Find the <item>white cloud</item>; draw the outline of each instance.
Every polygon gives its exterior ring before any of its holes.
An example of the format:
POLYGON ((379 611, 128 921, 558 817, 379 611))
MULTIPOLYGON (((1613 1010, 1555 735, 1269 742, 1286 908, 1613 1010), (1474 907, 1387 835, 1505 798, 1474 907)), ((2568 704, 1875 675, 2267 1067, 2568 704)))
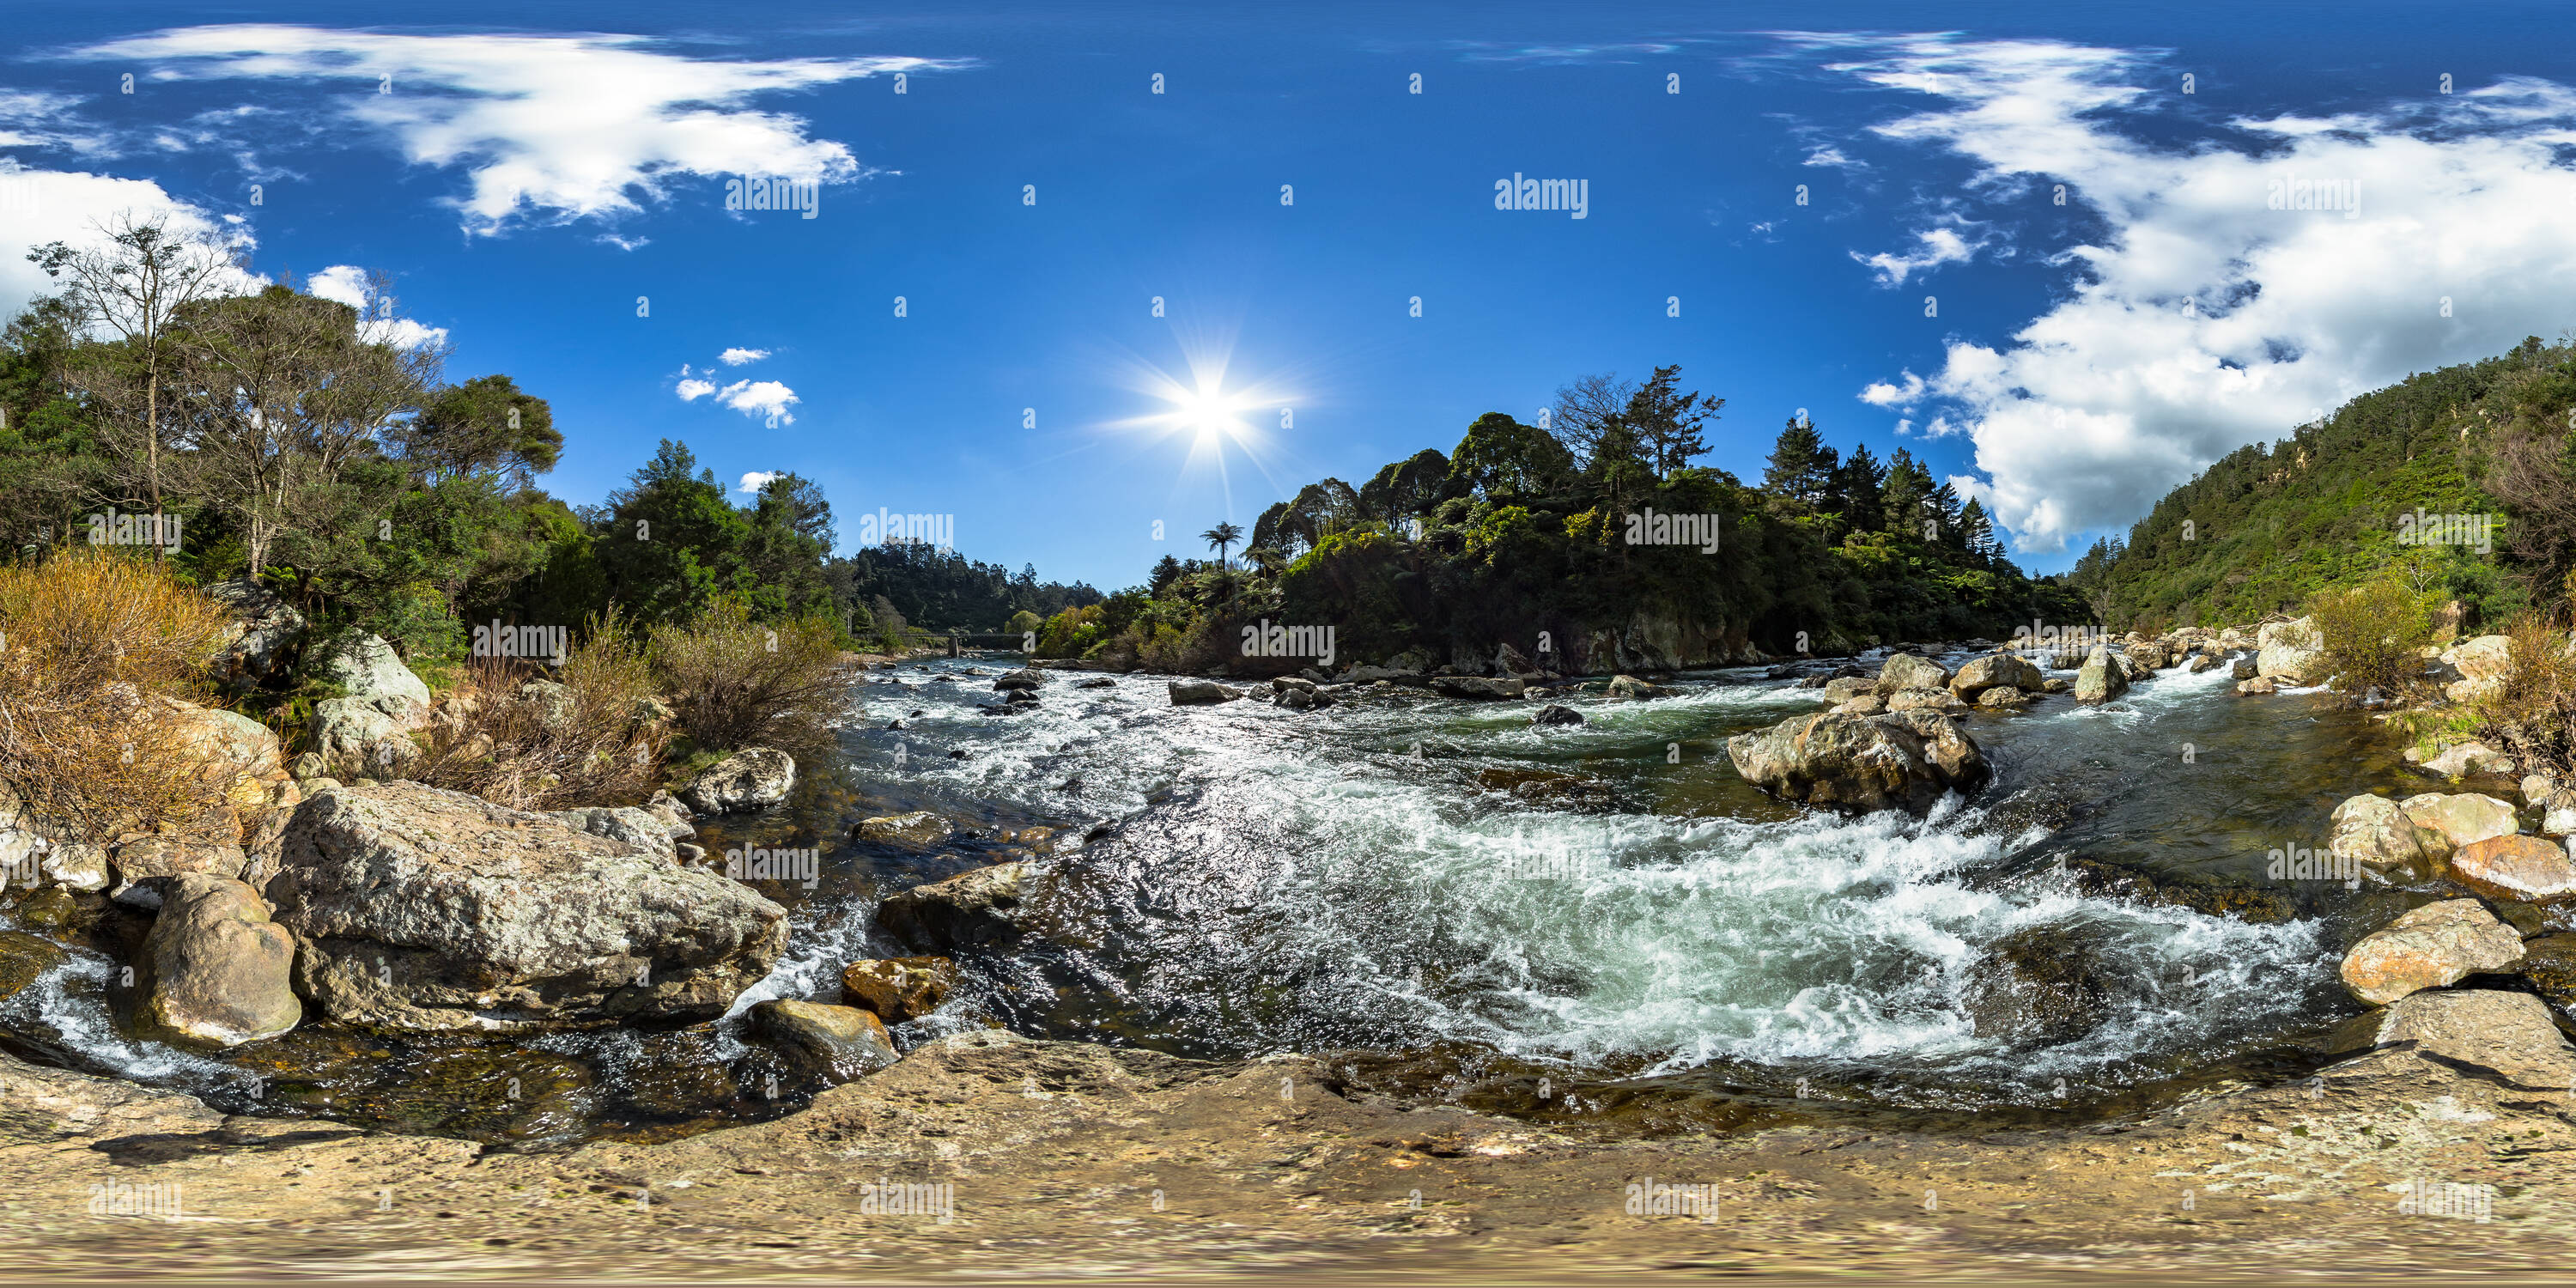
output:
MULTIPOLYGON (((28 247, 62 241, 77 247, 102 242, 99 225, 128 213, 139 219, 162 215, 174 231, 210 233, 246 250, 252 243, 234 222, 211 217, 203 210, 173 198, 154 182, 99 174, 32 169, 0 156, 0 226, 7 240, 0 243, 0 320, 4 320, 38 296, 54 293, 60 285, 23 257, 28 247)), ((224 287, 235 293, 256 290, 266 279, 234 271, 224 287)))
POLYGON ((720 360, 724 365, 737 366, 765 359, 771 355, 771 350, 743 348, 727 348, 720 356, 720 360))
POLYGON ((801 401, 792 390, 780 382, 772 381, 753 382, 743 381, 726 386, 715 395, 718 403, 749 415, 763 415, 773 424, 793 424, 796 418, 785 409, 801 401))
POLYGON ((771 481, 780 476, 777 472, 755 471, 742 474, 738 486, 738 491, 744 493, 757 493, 771 481))
POLYGON ((409 318, 371 318, 367 316, 371 306, 369 286, 365 271, 357 266, 335 264, 309 276, 303 286, 306 293, 345 304, 360 311, 361 319, 359 333, 367 342, 388 344, 401 349, 446 345, 449 334, 447 328, 429 327, 409 318))
POLYGON ((1861 400, 1877 407, 1909 407, 1919 402, 1926 388, 1926 381, 1909 370, 1902 373, 1902 385, 1893 385, 1882 382, 1873 383, 1865 387, 1860 395, 1861 400))
POLYGON ((1911 255, 1899 255, 1883 252, 1866 257, 1851 251, 1851 258, 1876 269, 1879 283, 1890 286, 1901 286, 1910 273, 1928 271, 1943 264, 1970 261, 1983 242, 1971 244, 1952 227, 1937 227, 1916 233, 1920 251, 1911 255))
POLYGON ((104 130, 76 128, 72 110, 84 97, 38 91, 0 89, 0 147, 59 148, 81 154, 114 154, 113 140, 104 130))
MULTIPOLYGON (((2148 76, 2165 77, 2146 55, 2037 41, 1973 42, 1922 36, 1876 44, 1871 57, 1834 68, 1878 85, 1935 95, 1948 105, 1877 127, 1889 139, 1945 148, 1974 162, 1979 190, 2049 199, 2057 182, 2108 225, 2097 243, 2070 247, 2051 261, 2070 273, 2056 303, 1996 346, 1953 338, 1925 393, 1952 412, 1928 432, 1968 432, 1991 506, 2025 551, 2061 551, 2071 535, 2132 522, 2169 489, 2237 446, 2278 437, 2352 396, 2418 372, 2503 351, 2528 334, 2557 334, 2576 278, 2576 175, 2556 158, 2576 135, 2576 92, 2528 78, 2327 119, 2287 116, 2229 121, 2234 138, 2155 145, 2117 131, 2112 114, 2142 103, 2148 76), (2357 197, 2357 212, 2273 208, 2298 180, 2357 197)), ((1863 389, 1863 401, 1912 402, 1884 381, 1863 389)))
POLYGON ((804 118, 750 107, 760 97, 890 72, 947 69, 967 64, 905 57, 723 61, 663 52, 652 39, 626 35, 404 34, 240 23, 171 29, 82 48, 72 58, 147 61, 156 79, 332 80, 393 89, 347 96, 340 110, 351 124, 390 136, 411 163, 466 170, 471 191, 455 201, 470 232, 492 235, 518 219, 552 223, 632 214, 677 176, 772 175, 801 181, 848 182, 866 173, 843 144, 807 137, 804 118))
POLYGON ((691 401, 716 393, 717 387, 713 382, 701 379, 683 378, 676 387, 676 392, 682 401, 691 401))
POLYGON ((1832 167, 1857 169, 1866 168, 1865 164, 1850 158, 1837 148, 1829 145, 1821 145, 1813 148, 1803 165, 1813 167, 1832 167))

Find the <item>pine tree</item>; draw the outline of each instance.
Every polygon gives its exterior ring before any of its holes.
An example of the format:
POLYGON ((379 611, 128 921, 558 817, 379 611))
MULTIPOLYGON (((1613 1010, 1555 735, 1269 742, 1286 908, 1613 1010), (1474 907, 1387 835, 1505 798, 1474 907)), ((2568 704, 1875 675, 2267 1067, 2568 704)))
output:
POLYGON ((1937 523, 1938 541, 1954 550, 1965 551, 1961 501, 1954 488, 1944 480, 1928 496, 1929 505, 1925 513, 1937 523))
POLYGON ((1922 504, 1932 496, 1934 484, 1929 472, 1905 449, 1900 447, 1891 455, 1881 494, 1885 529, 1911 538, 1924 539, 1924 520, 1936 517, 1926 512, 1922 504))
POLYGON ((1829 477, 1828 451, 1811 422, 1792 416, 1776 441, 1765 471, 1762 489, 1775 495, 1811 504, 1821 500, 1829 477))
POLYGON ((1968 498, 1961 510, 1959 523, 1966 552, 1979 566, 1989 564, 2003 553, 1995 537, 1991 521, 1985 509, 1976 498, 1968 498))
POLYGON ((1723 407, 1723 399, 1702 396, 1696 391, 1681 393, 1676 389, 1680 366, 1656 366, 1650 379, 1633 393, 1620 417, 1636 435, 1646 461, 1658 479, 1666 478, 1709 449, 1700 428, 1723 407))
POLYGON ((1829 508, 1842 515, 1848 527, 1855 530, 1876 530, 1880 524, 1886 470, 1863 444, 1857 444, 1836 470, 1829 508))

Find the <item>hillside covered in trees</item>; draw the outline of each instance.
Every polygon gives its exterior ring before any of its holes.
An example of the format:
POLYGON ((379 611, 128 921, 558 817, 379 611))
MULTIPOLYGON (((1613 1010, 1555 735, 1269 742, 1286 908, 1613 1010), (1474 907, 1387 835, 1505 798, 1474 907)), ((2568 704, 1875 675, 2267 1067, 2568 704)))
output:
POLYGON ((1671 640, 1701 659, 1847 649, 1885 640, 2003 636, 2034 617, 2072 622, 2081 607, 2062 586, 2030 579, 2001 555, 1989 519, 1901 449, 1883 464, 1862 445, 1843 456, 1809 423, 1793 420, 1780 434, 1763 481, 1751 487, 1725 471, 1696 465, 1723 401, 1681 389, 1679 367, 1658 367, 1642 383, 1595 375, 1568 385, 1538 427, 1498 412, 1479 417, 1447 454, 1433 447, 1387 465, 1360 486, 1325 478, 1263 512, 1248 535, 1227 526, 1207 533, 1218 562, 1189 568, 1167 559, 1149 584, 1050 620, 1040 650, 1062 656, 1133 656, 1156 668, 1193 670, 1228 659, 1241 627, 1265 619, 1336 627, 1343 656, 1370 660, 1418 649, 1443 662, 1463 650, 1490 657, 1501 643, 1528 653, 1544 641, 1671 640), (1240 569, 1225 554, 1235 541, 1246 542, 1240 569))
POLYGON ((2532 338, 2502 356, 2425 373, 2360 396, 2275 444, 2239 448, 2163 498, 2122 540, 2098 541, 2068 576, 2096 618, 2121 629, 2246 622, 2303 605, 2322 589, 2349 587, 2392 574, 2416 592, 2460 601, 2473 624, 2499 625, 2527 606, 2553 610, 2566 599, 2567 577, 2576 567, 2576 473, 2571 473, 2569 417, 2576 408, 2576 349, 2532 338), (2448 522, 2436 530, 2426 519, 2453 516, 2498 516, 2491 529, 2448 522))

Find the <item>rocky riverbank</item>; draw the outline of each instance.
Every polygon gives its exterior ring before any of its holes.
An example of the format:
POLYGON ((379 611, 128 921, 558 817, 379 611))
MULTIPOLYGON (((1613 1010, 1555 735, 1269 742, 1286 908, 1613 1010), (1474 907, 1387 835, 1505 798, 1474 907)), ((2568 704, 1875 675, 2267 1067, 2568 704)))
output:
POLYGON ((1607 1115, 1541 1124, 1390 1092, 1379 1057, 1212 1063, 990 1033, 933 1043, 779 1121, 655 1145, 599 1144, 551 1156, 496 1153, 466 1142, 218 1115, 182 1096, 5 1063, 0 1169, 12 1219, 0 1227, 10 1278, 225 1279, 298 1275, 571 1279, 750 1278, 782 1282, 1316 1275, 1649 1280, 1731 1273, 2003 1276, 2015 1282, 2211 1274, 2543 1272, 2576 1253, 2568 1053, 2540 1031, 2514 1061, 2431 1030, 2392 1037, 2299 1083, 2230 1089, 2149 1115, 2083 1125, 1933 1133, 1835 1117, 1784 1098, 1726 1135, 1644 1138, 1607 1115), (92 1217, 99 1201, 139 1214, 92 1217))

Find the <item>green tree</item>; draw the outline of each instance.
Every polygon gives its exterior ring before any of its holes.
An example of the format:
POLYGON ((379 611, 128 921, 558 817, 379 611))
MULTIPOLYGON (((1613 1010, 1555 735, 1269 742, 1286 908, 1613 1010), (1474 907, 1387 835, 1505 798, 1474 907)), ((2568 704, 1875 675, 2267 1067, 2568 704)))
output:
POLYGON ((1822 503, 1834 475, 1833 450, 1826 446, 1810 420, 1792 416, 1778 437, 1767 463, 1762 487, 1765 491, 1784 498, 1811 505, 1822 503))
POLYGON ((1546 494, 1563 486, 1573 475, 1573 460, 1566 448, 1547 433, 1521 423, 1505 413, 1495 412, 1478 417, 1452 454, 1448 484, 1453 496, 1475 491, 1497 501, 1546 494))
POLYGON ((610 494, 608 515, 595 548, 613 600, 628 619, 648 626, 684 622, 702 613, 722 595, 740 587, 752 524, 729 502, 711 470, 701 470, 685 445, 665 438, 653 458, 633 474, 628 485, 610 494))
POLYGON ((1724 399, 1677 391, 1679 365, 1655 367, 1651 378, 1635 390, 1619 417, 1635 435, 1647 465, 1658 479, 1667 478, 1709 450, 1701 429, 1720 412, 1724 399))
POLYGON ((1242 538, 1243 534, 1241 527, 1230 522, 1222 522, 1199 535, 1220 554, 1220 570, 1226 566, 1225 559, 1227 548, 1242 538))

